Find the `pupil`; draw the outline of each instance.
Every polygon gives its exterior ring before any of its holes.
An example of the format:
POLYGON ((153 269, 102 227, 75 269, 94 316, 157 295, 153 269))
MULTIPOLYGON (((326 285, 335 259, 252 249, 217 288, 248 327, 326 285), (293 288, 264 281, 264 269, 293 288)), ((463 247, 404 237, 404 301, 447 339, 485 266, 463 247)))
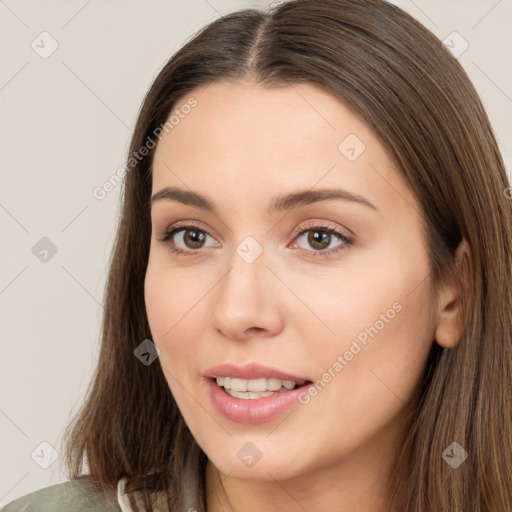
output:
POLYGON ((315 232, 310 232, 309 241, 309 243, 314 247, 318 247, 316 246, 320 245, 320 249, 324 248, 328 246, 330 242, 330 233, 328 233, 324 231, 313 231, 315 232), (322 242, 327 242, 326 244, 322 244, 322 242))
POLYGON ((187 243, 189 241, 193 244, 197 244, 201 247, 203 240, 204 242, 204 233, 200 231, 196 230, 188 230, 187 233, 189 234, 184 237, 187 239, 187 243))

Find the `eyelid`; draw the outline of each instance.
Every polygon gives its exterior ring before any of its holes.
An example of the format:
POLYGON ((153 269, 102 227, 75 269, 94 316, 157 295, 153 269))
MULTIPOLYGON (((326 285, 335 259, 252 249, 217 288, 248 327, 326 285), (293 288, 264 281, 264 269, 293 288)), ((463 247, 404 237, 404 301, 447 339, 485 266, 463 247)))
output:
POLYGON ((294 236, 296 236, 304 231, 314 228, 320 229, 318 228, 323 228, 327 230, 330 230, 338 232, 346 238, 349 239, 355 239, 356 235, 352 231, 348 229, 332 223, 330 223, 327 221, 306 221, 298 226, 294 232, 294 236))
MULTIPOLYGON (((302 251, 306 253, 307 257, 322 257, 326 259, 339 256, 343 252, 347 251, 351 246, 355 244, 355 237, 350 230, 346 230, 351 234, 344 233, 345 229, 325 221, 308 221, 298 226, 294 233, 294 240, 301 236, 309 231, 324 231, 337 238, 341 243, 331 249, 317 250, 318 251, 304 249, 299 247, 302 251)), ((296 241, 294 241, 294 246, 298 245, 296 241)))
MULTIPOLYGON (((159 240, 157 241, 167 244, 171 245, 171 240, 177 233, 181 231, 185 231, 195 229, 204 233, 211 238, 218 244, 214 236, 210 235, 209 230, 201 226, 201 224, 196 221, 178 221, 169 225, 160 232, 160 236, 156 238, 159 240)), ((202 249, 192 250, 187 250, 187 251, 177 248, 173 247, 172 251, 177 253, 188 254, 200 253, 202 249)))
MULTIPOLYGON (((355 236, 352 231, 338 226, 327 221, 314 221, 310 220, 302 223, 295 229, 292 236, 294 241, 299 236, 310 230, 325 231, 338 238, 341 243, 334 248, 316 251, 304 249, 299 247, 301 251, 308 253, 314 256, 323 256, 327 258, 349 248, 355 241, 355 236), (344 233, 345 230, 349 233, 344 233)), ((200 222, 196 221, 178 221, 165 228, 158 239, 161 242, 173 246, 170 251, 182 255, 198 255, 204 252, 202 248, 185 250, 176 247, 174 243, 169 242, 178 232, 195 229, 204 233, 211 238, 218 244, 214 236, 210 234, 208 229, 203 228, 200 222)))
POLYGON ((210 237, 215 239, 217 235, 213 236, 210 232, 210 228, 204 227, 206 226, 198 221, 178 221, 166 226, 161 232, 162 237, 172 231, 178 231, 179 229, 194 228, 198 230, 206 233, 210 237))

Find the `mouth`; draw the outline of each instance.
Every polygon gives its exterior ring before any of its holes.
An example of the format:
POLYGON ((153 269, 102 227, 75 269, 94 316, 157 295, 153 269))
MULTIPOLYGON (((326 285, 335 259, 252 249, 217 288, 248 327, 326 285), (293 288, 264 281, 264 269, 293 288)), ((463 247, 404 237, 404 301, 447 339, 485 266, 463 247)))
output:
POLYGON ((297 400, 298 395, 303 393, 303 388, 313 383, 306 375, 298 373, 294 374, 283 369, 254 362, 248 362, 241 364, 227 362, 206 370, 203 374, 209 384, 212 400, 222 414, 237 421, 258 421, 263 417, 269 418, 284 407, 292 406, 297 400))
POLYGON ((255 400, 277 394, 292 391, 312 383, 310 380, 303 380, 297 381, 285 379, 273 378, 266 378, 248 379, 236 378, 225 376, 218 376, 209 379, 212 381, 228 395, 235 398, 255 400))

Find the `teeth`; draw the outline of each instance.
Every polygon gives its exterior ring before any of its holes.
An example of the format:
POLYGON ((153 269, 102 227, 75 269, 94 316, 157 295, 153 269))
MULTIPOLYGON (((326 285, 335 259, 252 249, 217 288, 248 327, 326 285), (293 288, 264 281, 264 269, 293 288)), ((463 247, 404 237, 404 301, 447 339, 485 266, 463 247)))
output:
POLYGON ((267 389, 270 391, 277 391, 281 389, 283 385, 282 381, 279 379, 275 378, 271 378, 269 379, 261 379, 259 380, 263 382, 262 387, 265 386, 265 389, 267 389))
MULTIPOLYGON (((248 391, 248 382, 244 380, 240 379, 232 378, 234 379, 230 379, 230 389, 232 389, 240 392, 244 392, 248 391)), ((251 389, 251 391, 257 391, 257 389, 251 389)))
POLYGON ((239 392, 232 390, 226 390, 226 391, 230 396, 238 398, 247 399, 256 399, 272 395, 275 394, 272 392, 260 392, 262 393, 256 392, 239 392))
POLYGON ((283 380, 282 382, 283 386, 290 390, 294 388, 297 383, 293 381, 289 380, 283 380))
POLYGON ((229 390, 240 393, 241 392, 250 392, 263 393, 261 396, 269 396, 264 394, 263 392, 273 391, 278 391, 284 386, 287 390, 291 390, 295 388, 297 384, 302 385, 304 382, 298 383, 291 380, 283 380, 275 378, 271 378, 249 379, 250 380, 236 378, 224 377, 217 377, 216 381, 219 386, 224 387, 226 391, 229 390))

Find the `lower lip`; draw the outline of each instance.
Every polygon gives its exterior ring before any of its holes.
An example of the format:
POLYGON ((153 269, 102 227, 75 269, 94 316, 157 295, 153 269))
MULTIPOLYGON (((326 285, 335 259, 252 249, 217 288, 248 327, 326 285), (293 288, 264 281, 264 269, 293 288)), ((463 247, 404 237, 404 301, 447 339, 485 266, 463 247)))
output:
POLYGON ((299 395, 304 392, 311 383, 302 386, 293 390, 285 392, 276 392, 275 394, 257 399, 242 399, 230 396, 218 385, 214 379, 207 378, 211 400, 213 404, 219 413, 229 420, 239 423, 248 424, 256 424, 270 421, 278 417, 288 410, 300 403, 298 399, 299 395))

